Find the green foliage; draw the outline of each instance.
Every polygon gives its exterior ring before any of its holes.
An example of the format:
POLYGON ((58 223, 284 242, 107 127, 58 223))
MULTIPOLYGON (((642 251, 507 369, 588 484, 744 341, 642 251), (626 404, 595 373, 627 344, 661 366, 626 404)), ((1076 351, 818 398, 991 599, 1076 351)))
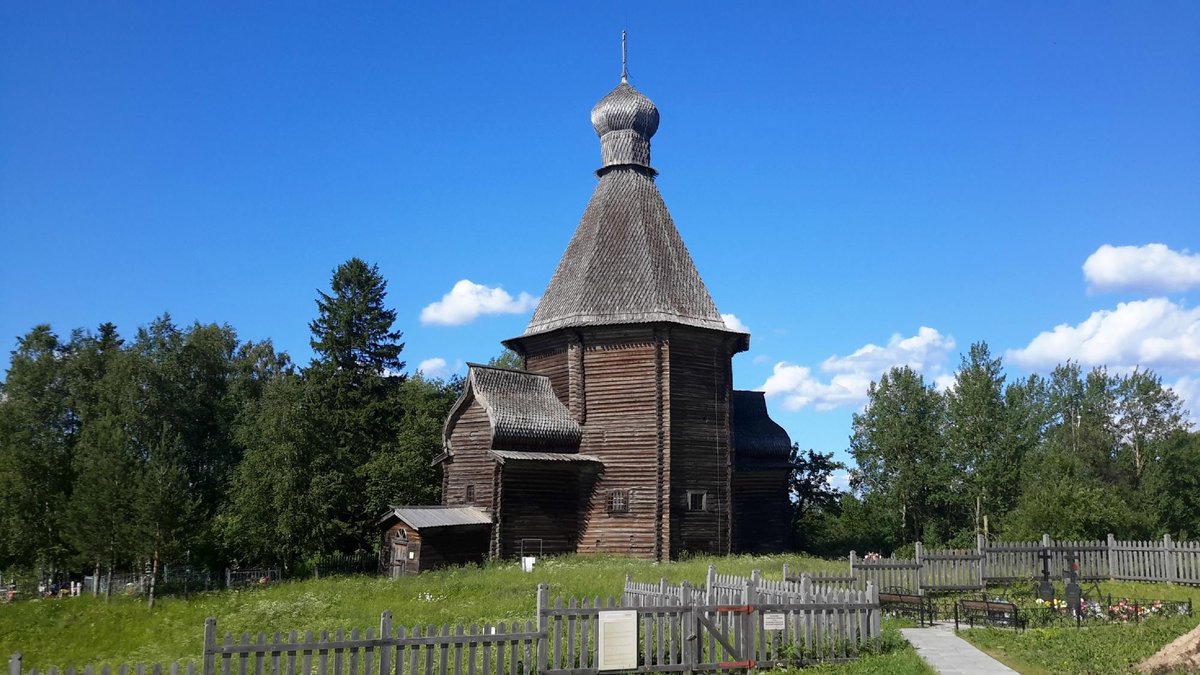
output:
POLYGON ((854 488, 878 494, 899 513, 900 541, 917 541, 944 534, 954 523, 946 509, 962 493, 963 475, 950 460, 943 437, 946 418, 945 400, 920 374, 905 366, 892 369, 868 389, 868 403, 864 412, 854 414, 850 451, 859 466, 851 479, 854 488))
POLYGON ((319 315, 310 325, 313 336, 310 345, 324 360, 345 371, 365 370, 377 374, 387 371, 398 372, 406 365, 398 357, 404 346, 400 341, 401 332, 391 330, 397 316, 395 311, 385 307, 387 281, 379 274, 377 265, 369 265, 355 256, 335 269, 331 284, 332 295, 319 290, 317 304, 319 315))
POLYGON ((524 369, 524 359, 515 352, 509 349, 505 348, 500 354, 489 359, 487 365, 499 368, 522 370, 524 369))
POLYGON ((1142 491, 1146 503, 1154 514, 1158 530, 1168 533, 1178 540, 1195 539, 1200 533, 1200 432, 1176 431, 1157 446, 1158 456, 1150 465, 1142 483, 1142 491))
POLYGON ((62 344, 48 325, 39 325, 18 341, 0 396, 0 552, 0 567, 19 563, 56 567, 65 562, 68 552, 63 542, 63 512, 61 507, 70 496, 72 455, 78 429, 77 421, 71 410, 68 370, 69 346, 62 344))
POLYGON ((992 357, 986 343, 975 343, 963 357, 953 385, 942 395, 909 368, 892 369, 870 387, 867 407, 854 417, 850 451, 858 464, 851 483, 862 497, 839 516, 806 519, 811 549, 843 554, 846 548, 889 551, 921 539, 926 545, 970 546, 987 523, 989 533, 1009 539, 1038 539, 1045 532, 1056 538, 1102 539, 1110 532, 1121 538, 1149 538, 1170 532, 1181 538, 1200 531, 1196 513, 1200 498, 1200 462, 1187 437, 1187 414, 1179 398, 1152 372, 1139 369, 1119 377, 1100 367, 1085 371, 1076 363, 1061 364, 1046 379, 1036 374, 1007 384, 1001 359, 992 357), (880 542, 881 524, 892 523, 893 534, 880 542))

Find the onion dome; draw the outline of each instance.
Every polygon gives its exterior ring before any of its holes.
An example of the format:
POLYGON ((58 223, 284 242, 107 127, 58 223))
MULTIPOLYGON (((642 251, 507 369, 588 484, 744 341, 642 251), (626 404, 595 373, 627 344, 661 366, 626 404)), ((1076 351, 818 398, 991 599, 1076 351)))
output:
POLYGON ((658 110, 651 100, 631 86, 623 77, 621 83, 597 103, 591 112, 591 122, 601 141, 602 168, 617 165, 638 165, 650 168, 650 139, 658 129, 660 119, 658 110))

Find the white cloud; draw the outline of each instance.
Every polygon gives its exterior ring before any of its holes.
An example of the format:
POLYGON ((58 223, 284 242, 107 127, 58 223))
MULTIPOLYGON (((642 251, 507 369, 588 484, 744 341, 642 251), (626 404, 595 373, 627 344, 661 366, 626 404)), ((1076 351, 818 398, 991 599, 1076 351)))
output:
POLYGON ((785 409, 796 410, 811 407, 821 412, 841 407, 855 407, 866 403, 869 384, 893 367, 906 365, 922 373, 940 387, 944 388, 945 378, 951 377, 945 370, 946 359, 955 346, 954 338, 929 327, 921 327, 915 336, 906 337, 894 333, 885 347, 869 344, 844 357, 834 355, 822 362, 819 367, 821 373, 830 374, 826 382, 809 367, 783 362, 777 363, 772 374, 760 388, 769 396, 782 398, 785 409))
POLYGON ((1161 243, 1152 243, 1142 246, 1115 246, 1104 244, 1087 258, 1083 266, 1084 275, 1092 292, 1117 291, 1135 291, 1162 292, 1181 291, 1200 286, 1200 254, 1191 254, 1187 250, 1175 251, 1161 243))
POLYGON ((450 370, 445 359, 438 357, 433 357, 420 362, 416 370, 426 377, 431 378, 443 378, 450 374, 450 370))
POLYGON ((764 354, 760 354, 753 358, 753 363, 757 365, 768 363, 772 358, 768 355, 764 354))
POLYGON ((520 293, 515 299, 500 287, 493 288, 464 279, 457 282, 449 293, 445 294, 440 301, 434 302, 422 309, 419 319, 423 325, 437 324, 442 325, 463 325, 471 322, 481 315, 494 314, 519 314, 529 311, 536 306, 538 299, 524 292, 520 293))
POLYGON ((750 329, 734 314, 721 314, 721 318, 729 329, 733 331, 745 333, 751 333, 750 329))
POLYGON ((842 491, 849 491, 850 487, 850 472, 843 470, 839 470, 831 473, 827 478, 827 482, 830 487, 842 491))
POLYGON ((1060 324, 1052 330, 1040 333, 1026 347, 1007 351, 1007 358, 1017 364, 1029 368, 1048 368, 1069 360, 1092 366, 1104 365, 1118 371, 1129 370, 1137 366, 1168 372, 1200 368, 1200 308, 1188 309, 1162 297, 1117 304, 1114 310, 1099 310, 1077 325, 1060 324))
POLYGON ((1192 376, 1183 376, 1174 383, 1169 385, 1172 390, 1183 400, 1184 408, 1195 414, 1191 416, 1193 428, 1200 426, 1200 377, 1192 376))

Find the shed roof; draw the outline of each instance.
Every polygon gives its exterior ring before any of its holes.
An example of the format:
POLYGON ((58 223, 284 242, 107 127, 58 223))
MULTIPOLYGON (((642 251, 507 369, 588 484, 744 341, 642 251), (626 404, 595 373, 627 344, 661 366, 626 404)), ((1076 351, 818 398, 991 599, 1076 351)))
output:
POLYGON ((469 370, 461 404, 471 395, 478 401, 487 414, 493 430, 493 445, 502 446, 510 442, 526 443, 530 441, 564 450, 577 448, 583 433, 567 409, 555 395, 548 377, 528 372, 468 363, 469 370))
POLYGON ((381 525, 392 519, 397 519, 418 530, 446 527, 492 524, 492 516, 485 511, 474 506, 393 506, 391 510, 378 519, 377 524, 381 525))
MULTIPOLYGON (((761 459, 766 458, 787 460, 791 449, 791 440, 786 431, 769 416, 766 405, 764 392, 734 390, 732 394, 732 418, 731 423, 732 441, 736 458, 751 456, 761 459)), ((743 465, 739 460, 738 467, 743 465)))

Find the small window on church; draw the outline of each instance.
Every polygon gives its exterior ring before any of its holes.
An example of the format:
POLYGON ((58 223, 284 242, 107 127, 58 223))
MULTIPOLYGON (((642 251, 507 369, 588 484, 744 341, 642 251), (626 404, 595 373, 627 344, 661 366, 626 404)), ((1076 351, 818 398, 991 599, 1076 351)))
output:
POLYGON ((473 484, 468 484, 465 489, 465 499, 466 503, 471 504, 475 503, 475 490, 473 484))
POLYGON ((687 492, 687 503, 689 511, 705 511, 707 506, 707 491, 690 491, 687 492))
POLYGON ((629 490, 611 490, 608 497, 607 510, 610 513, 624 513, 629 511, 630 503, 629 494, 629 490))

